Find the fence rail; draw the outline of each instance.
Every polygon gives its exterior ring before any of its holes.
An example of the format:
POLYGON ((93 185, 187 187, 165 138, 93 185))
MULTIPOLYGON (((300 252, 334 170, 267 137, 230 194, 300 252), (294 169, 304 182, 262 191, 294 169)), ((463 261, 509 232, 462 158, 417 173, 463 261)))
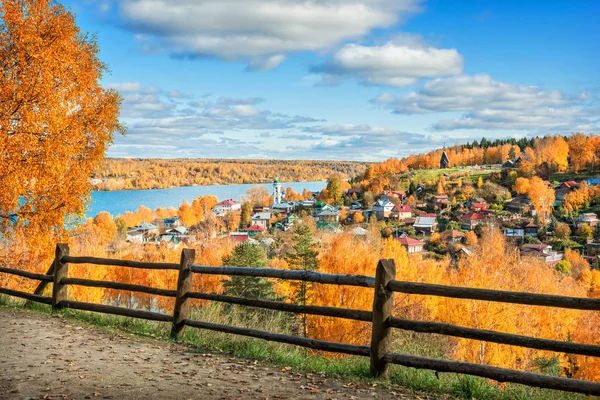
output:
POLYGON ((193 250, 183 249, 180 263, 154 263, 87 257, 70 257, 68 245, 58 244, 55 259, 45 275, 7 268, 0 268, 0 272, 41 281, 33 294, 0 287, 0 293, 36 302, 53 305, 53 309, 67 308, 172 323, 171 335, 174 339, 180 337, 185 327, 189 327, 251 337, 323 351, 370 357, 371 373, 375 377, 387 375, 390 363, 409 367, 484 377, 500 382, 512 382, 538 387, 596 395, 600 395, 600 383, 524 372, 478 364, 393 353, 391 343, 392 329, 398 329, 451 336, 549 351, 600 357, 600 346, 574 343, 464 327, 444 323, 401 319, 393 315, 394 292, 401 293, 563 308, 600 311, 600 299, 593 299, 459 287, 399 281, 395 280, 396 270, 393 260, 380 260, 374 277, 355 275, 337 275, 312 272, 240 267, 216 267, 193 265, 195 254, 193 250), (192 298, 294 313, 316 315, 371 322, 371 345, 363 346, 333 342, 194 320, 190 319, 190 302, 192 298), (331 307, 293 304, 282 302, 243 298, 212 293, 196 292, 192 290, 192 279, 195 274, 276 278, 326 284, 354 286, 373 289, 373 306, 371 311, 331 307), (68 277, 69 264, 88 264, 162 270, 178 270, 177 289, 162 289, 139 285, 68 277), (175 298, 175 304, 172 314, 162 313, 69 300, 66 289, 72 285, 130 291, 175 298), (48 283, 52 284, 52 297, 41 296, 48 283))

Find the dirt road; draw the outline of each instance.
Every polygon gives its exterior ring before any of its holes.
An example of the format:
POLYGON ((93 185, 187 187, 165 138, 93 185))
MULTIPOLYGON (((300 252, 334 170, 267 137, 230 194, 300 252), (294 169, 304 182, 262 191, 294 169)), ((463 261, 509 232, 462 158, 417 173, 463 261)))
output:
POLYGON ((304 374, 265 365, 258 362, 237 359, 222 353, 204 354, 191 347, 131 336, 125 333, 109 333, 59 317, 16 309, 0 307, 0 399, 363 399, 367 398, 386 399, 439 399, 443 397, 424 394, 416 395, 400 387, 373 387, 367 384, 356 385, 335 381, 319 375, 304 374))

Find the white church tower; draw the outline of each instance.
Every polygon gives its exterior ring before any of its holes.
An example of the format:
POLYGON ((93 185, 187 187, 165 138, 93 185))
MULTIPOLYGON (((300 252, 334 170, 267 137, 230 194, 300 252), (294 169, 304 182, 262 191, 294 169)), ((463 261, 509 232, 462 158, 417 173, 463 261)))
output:
POLYGON ((273 198, 274 204, 281 204, 283 199, 283 193, 281 183, 280 185, 279 181, 277 177, 273 182, 273 198))

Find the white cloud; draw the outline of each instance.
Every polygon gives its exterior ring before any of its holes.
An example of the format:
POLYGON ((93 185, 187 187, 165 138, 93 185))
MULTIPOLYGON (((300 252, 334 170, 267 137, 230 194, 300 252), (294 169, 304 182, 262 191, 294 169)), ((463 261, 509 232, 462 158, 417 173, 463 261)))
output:
POLYGON ((112 83, 107 85, 108 88, 118 90, 116 91, 123 92, 132 92, 139 91, 141 88, 141 83, 139 82, 123 82, 119 83, 112 83))
POLYGON ((255 71, 267 71, 275 68, 282 62, 286 59, 286 56, 282 54, 277 54, 272 56, 266 57, 259 57, 251 59, 248 64, 248 70, 255 71))
POLYGON ((403 37, 380 46, 365 46, 357 44, 348 44, 335 53, 331 59, 324 64, 313 68, 313 72, 322 73, 326 76, 352 77, 370 85, 405 86, 413 84, 422 78, 428 78, 461 74, 463 70, 463 57, 454 49, 439 49, 428 45, 416 37, 403 37))
POLYGON ((300 51, 315 51, 330 48, 346 40, 361 38, 374 29, 392 26, 408 15, 418 11, 420 0, 241 0, 125 0, 118 3, 119 13, 124 25, 135 32, 151 39, 153 44, 176 54, 192 56, 215 56, 227 59, 239 59, 250 60, 250 68, 271 69, 283 61, 285 53, 300 51))
POLYGON ((577 130, 590 130, 596 125, 590 121, 593 114, 583 106, 582 97, 569 97, 559 90, 545 90, 536 86, 518 85, 495 81, 489 75, 461 76, 434 79, 424 84, 421 88, 406 95, 396 98, 385 93, 372 99, 371 104, 383 105, 398 114, 412 114, 458 112, 466 112, 461 117, 454 119, 442 119, 431 127, 437 131, 464 129, 504 130, 528 130, 532 131, 551 130, 566 132, 577 130))

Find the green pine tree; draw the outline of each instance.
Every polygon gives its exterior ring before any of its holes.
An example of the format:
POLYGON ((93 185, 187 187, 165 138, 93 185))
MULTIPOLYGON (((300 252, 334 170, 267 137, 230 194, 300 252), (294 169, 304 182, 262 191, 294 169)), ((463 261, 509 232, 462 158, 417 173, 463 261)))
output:
MULTIPOLYGON (((300 224, 295 229, 293 237, 293 246, 291 251, 286 254, 285 259, 292 270, 315 271, 318 267, 318 255, 317 244, 313 239, 312 233, 308 225, 300 224)), ((296 303, 306 305, 310 295, 311 284, 304 281, 292 281, 291 285, 295 292, 294 300, 296 303)), ((305 338, 307 334, 307 321, 306 314, 302 315, 302 327, 305 338)))
POLYGON ((596 226, 593 233, 593 238, 595 242, 600 242, 600 224, 596 226))
MULTIPOLYGON (((266 278, 261 277, 232 276, 230 280, 223 281, 224 293, 228 295, 246 298, 268 300, 277 300, 278 296, 274 290, 272 285, 266 278)), ((223 258, 223 264, 227 266, 232 266, 252 268, 263 268, 267 266, 268 262, 266 253, 262 246, 248 242, 245 242, 236 246, 231 255, 223 258)))

